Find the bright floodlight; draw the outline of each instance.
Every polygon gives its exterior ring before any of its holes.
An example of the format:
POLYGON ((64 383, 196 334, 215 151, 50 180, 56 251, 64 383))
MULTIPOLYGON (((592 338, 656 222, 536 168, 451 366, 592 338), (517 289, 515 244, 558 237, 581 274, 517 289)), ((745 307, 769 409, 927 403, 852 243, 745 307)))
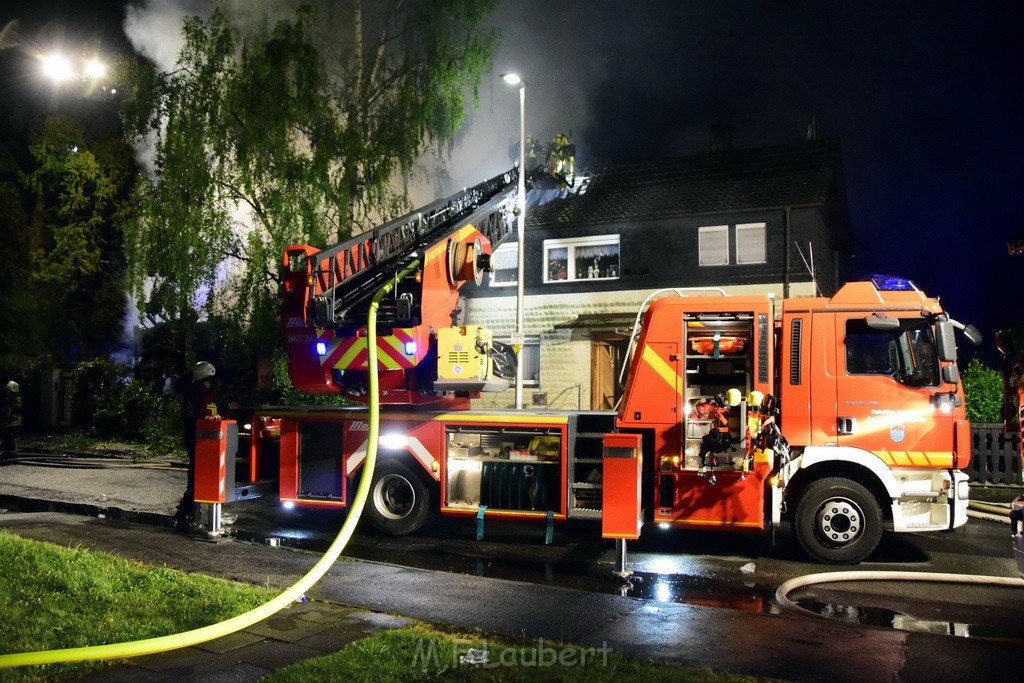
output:
POLYGON ((501 78, 507 83, 511 85, 519 85, 522 81, 518 74, 514 73, 501 74, 501 78))
POLYGON ((104 77, 106 73, 106 65, 97 58, 92 58, 85 61, 84 66, 84 72, 85 76, 91 79, 100 79, 104 77))
POLYGON ((74 73, 71 62, 65 56, 58 54, 47 55, 42 58, 43 70, 46 76, 55 82, 62 82, 68 80, 73 77, 74 73))

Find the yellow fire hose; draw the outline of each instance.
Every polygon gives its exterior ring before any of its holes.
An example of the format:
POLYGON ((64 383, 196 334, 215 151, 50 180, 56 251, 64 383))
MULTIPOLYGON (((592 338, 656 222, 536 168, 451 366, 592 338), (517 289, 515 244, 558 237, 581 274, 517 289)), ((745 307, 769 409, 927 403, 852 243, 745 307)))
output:
POLYGON ((250 611, 224 621, 187 632, 123 643, 45 651, 0 655, 0 668, 133 657, 187 647, 225 636, 253 625, 273 615, 296 601, 323 576, 339 557, 353 534, 369 494, 377 454, 380 405, 378 390, 378 376, 376 334, 376 319, 380 301, 405 277, 420 265, 418 259, 376 293, 370 306, 367 325, 369 381, 369 421, 367 451, 362 473, 354 501, 336 538, 322 557, 303 577, 272 600, 250 611))

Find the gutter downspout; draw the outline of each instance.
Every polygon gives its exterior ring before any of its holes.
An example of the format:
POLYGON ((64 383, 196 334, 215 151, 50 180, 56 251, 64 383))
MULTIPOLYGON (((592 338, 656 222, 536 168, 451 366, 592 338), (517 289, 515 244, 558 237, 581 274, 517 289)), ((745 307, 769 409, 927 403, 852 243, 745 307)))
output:
POLYGON ((790 298, 791 260, 791 214, 792 206, 784 206, 784 261, 783 284, 783 298, 790 298))

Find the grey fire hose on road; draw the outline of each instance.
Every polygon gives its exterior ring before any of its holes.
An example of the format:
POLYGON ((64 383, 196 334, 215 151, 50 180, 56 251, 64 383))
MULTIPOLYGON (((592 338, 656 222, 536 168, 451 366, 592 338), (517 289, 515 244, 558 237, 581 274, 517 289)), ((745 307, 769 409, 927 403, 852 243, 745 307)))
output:
MULTIPOLYGON (((775 596, 776 600, 784 609, 813 617, 826 618, 822 615, 801 606, 789 598, 789 593, 800 588, 827 583, 861 581, 912 581, 1010 587, 1024 589, 1024 579, 1020 578, 925 572, 893 571, 841 571, 811 574, 790 579, 779 586, 775 596)), ((1005 505, 971 501, 968 516, 987 520, 1008 523, 1009 504, 1005 505)))

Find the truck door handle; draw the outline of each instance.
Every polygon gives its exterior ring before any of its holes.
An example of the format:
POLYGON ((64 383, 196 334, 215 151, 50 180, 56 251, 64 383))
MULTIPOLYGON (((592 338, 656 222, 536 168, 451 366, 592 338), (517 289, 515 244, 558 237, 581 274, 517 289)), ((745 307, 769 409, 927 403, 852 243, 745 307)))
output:
POLYGON ((857 422, 856 418, 848 417, 838 417, 837 420, 838 435, 848 435, 853 434, 856 430, 856 424, 857 422))

